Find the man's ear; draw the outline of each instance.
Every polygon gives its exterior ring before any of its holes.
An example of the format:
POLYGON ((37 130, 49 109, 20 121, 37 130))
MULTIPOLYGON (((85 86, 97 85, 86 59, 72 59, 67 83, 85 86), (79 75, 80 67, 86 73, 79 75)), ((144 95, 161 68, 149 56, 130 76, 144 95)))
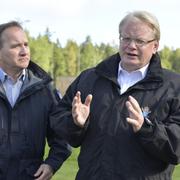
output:
POLYGON ((157 50, 158 52, 159 45, 159 41, 155 40, 153 50, 153 54, 156 54, 157 50))

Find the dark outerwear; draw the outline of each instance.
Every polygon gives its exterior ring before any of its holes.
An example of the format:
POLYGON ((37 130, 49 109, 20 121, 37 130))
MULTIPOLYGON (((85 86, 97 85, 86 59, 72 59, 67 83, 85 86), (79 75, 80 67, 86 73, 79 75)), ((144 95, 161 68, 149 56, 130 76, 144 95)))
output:
POLYGON ((13 108, 11 106, 6 96, 1 82, 0 87, 0 180, 31 180, 36 178, 32 177, 42 163, 49 164, 52 168, 55 173, 57 170, 67 158, 70 154, 70 150, 68 144, 65 142, 66 141, 56 137, 54 132, 50 126, 51 114, 57 104, 59 100, 51 84, 50 84, 52 80, 48 74, 35 64, 32 62, 30 62, 27 72, 28 76, 26 78, 19 96, 13 108), (45 148, 46 138, 50 147, 50 151, 48 157, 43 161, 44 152, 45 148))
POLYGON ((72 146, 77 147, 81 146, 80 154, 78 158, 79 170, 75 180, 170 180, 173 172, 174 166, 180 162, 180 75, 161 68, 159 55, 156 54, 152 56, 146 77, 128 89, 124 94, 120 94, 120 88, 117 81, 118 67, 120 59, 119 54, 115 54, 102 62, 96 67, 82 72, 78 78, 71 84, 62 100, 60 104, 60 109, 53 121, 55 129, 67 139, 72 146), (73 122, 71 111, 72 105, 72 100, 78 90, 81 91, 82 102, 84 102, 86 96, 90 93, 93 95, 89 118, 83 129, 76 126, 73 122), (125 104, 129 95, 133 96, 138 102, 141 108, 144 108, 144 112, 153 125, 148 124, 146 120, 138 133, 134 133, 131 126, 126 121, 128 114, 125 104))

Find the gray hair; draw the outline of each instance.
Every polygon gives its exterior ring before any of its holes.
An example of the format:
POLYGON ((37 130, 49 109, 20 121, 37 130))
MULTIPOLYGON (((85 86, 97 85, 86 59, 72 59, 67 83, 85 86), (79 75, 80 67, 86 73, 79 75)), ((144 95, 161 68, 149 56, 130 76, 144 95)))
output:
POLYGON ((144 22, 152 29, 154 33, 155 39, 159 41, 160 39, 160 28, 159 23, 156 17, 150 13, 145 11, 133 11, 135 12, 128 13, 121 21, 119 25, 119 32, 121 35, 122 28, 127 21, 133 18, 136 18, 144 22))

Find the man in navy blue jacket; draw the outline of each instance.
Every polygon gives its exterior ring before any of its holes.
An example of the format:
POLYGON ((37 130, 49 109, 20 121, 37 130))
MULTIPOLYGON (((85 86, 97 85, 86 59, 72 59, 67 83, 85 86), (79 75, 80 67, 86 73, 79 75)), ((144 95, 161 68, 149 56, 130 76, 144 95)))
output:
POLYGON ((65 140, 56 137, 54 132, 50 125, 51 123, 51 113, 56 107, 59 101, 58 96, 51 85, 52 80, 50 76, 37 65, 30 61, 30 51, 27 37, 21 25, 17 22, 14 21, 0 25, 0 180, 45 180, 49 180, 52 176, 60 167, 70 154, 70 150, 68 145, 65 140), (45 150, 46 138, 50 148, 47 158, 43 159, 45 150))

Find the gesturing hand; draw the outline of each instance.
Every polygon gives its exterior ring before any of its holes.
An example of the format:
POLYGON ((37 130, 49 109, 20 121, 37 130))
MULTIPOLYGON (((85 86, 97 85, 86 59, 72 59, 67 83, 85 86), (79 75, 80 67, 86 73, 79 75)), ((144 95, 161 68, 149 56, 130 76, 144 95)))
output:
POLYGON ((128 110, 129 114, 129 117, 126 118, 128 123, 132 125, 134 132, 135 132, 139 131, 142 126, 143 122, 144 122, 144 118, 140 107, 138 103, 135 98, 134 98, 131 96, 129 96, 128 99, 128 101, 126 101, 126 106, 128 110))
POLYGON ((90 106, 92 99, 92 95, 89 94, 86 98, 84 104, 81 102, 81 93, 78 91, 75 96, 72 103, 72 114, 74 122, 74 123, 80 127, 84 127, 86 121, 89 115, 90 111, 90 106))

